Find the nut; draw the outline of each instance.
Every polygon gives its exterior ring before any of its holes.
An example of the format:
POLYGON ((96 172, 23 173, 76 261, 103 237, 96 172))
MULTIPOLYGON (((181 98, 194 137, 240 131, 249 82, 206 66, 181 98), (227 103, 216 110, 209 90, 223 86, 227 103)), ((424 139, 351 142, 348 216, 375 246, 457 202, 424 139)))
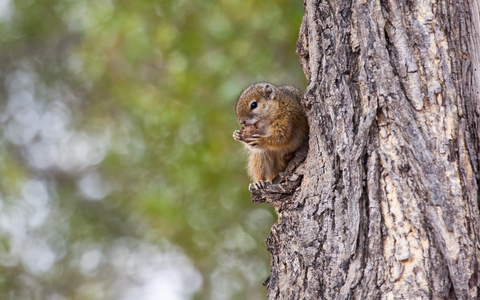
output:
POLYGON ((258 134, 258 131, 255 125, 243 125, 240 130, 241 131, 241 135, 242 139, 244 139, 252 137, 253 136, 251 135, 258 134))

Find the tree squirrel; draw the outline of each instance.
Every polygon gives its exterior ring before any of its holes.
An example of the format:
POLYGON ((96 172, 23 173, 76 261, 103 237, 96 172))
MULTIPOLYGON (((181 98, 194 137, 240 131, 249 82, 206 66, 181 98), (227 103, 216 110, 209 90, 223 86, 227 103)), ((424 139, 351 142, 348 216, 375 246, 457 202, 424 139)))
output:
POLYGON ((303 93, 295 87, 289 86, 281 86, 277 87, 269 83, 258 83, 247 87, 242 93, 237 101, 236 110, 238 121, 242 128, 233 132, 233 136, 235 140, 243 142, 249 152, 248 172, 254 182, 248 186, 250 190, 263 188, 267 182, 271 182, 278 174, 285 169, 292 154, 307 139, 309 130, 306 116, 301 104, 303 93))

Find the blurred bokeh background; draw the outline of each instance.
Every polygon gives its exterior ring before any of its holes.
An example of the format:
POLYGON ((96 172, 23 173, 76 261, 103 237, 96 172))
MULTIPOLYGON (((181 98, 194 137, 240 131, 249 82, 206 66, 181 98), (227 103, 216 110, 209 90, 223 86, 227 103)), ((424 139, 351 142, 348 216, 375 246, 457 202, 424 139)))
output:
POLYGON ((175 0, 137 1, 115 0, 0 0, 0 300, 45 300, 86 299, 91 300, 266 299, 266 289, 260 284, 268 276, 269 256, 263 243, 277 216, 268 206, 251 204, 245 167, 246 158, 241 146, 230 136, 237 126, 234 110, 236 99, 244 87, 255 81, 292 84, 304 89, 305 82, 295 50, 303 9, 301 0, 201 0, 197 1, 175 0))

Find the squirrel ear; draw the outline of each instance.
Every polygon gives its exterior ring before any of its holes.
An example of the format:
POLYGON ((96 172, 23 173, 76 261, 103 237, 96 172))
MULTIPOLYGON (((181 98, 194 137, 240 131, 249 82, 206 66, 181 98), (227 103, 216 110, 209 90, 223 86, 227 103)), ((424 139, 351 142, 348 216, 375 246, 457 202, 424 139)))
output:
POLYGON ((269 84, 265 84, 263 88, 263 95, 265 99, 267 99, 271 100, 275 98, 275 92, 271 85, 269 84))

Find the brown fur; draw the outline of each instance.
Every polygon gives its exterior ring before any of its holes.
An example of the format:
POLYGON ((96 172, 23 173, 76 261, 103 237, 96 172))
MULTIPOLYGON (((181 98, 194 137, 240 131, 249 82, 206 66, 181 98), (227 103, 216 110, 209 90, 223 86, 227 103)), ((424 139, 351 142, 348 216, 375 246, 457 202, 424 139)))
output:
POLYGON ((250 153, 248 165, 248 171, 254 182, 272 181, 279 173, 285 169, 292 152, 299 148, 308 135, 308 122, 301 104, 302 91, 290 86, 283 86, 277 87, 268 83, 259 83, 250 86, 243 91, 237 102, 236 110, 239 124, 244 128, 248 125, 251 135, 243 134, 238 130, 234 132, 234 138, 244 143, 250 153), (251 109, 252 100, 257 102, 257 108, 251 109), (253 124, 258 125, 252 129, 253 124))

